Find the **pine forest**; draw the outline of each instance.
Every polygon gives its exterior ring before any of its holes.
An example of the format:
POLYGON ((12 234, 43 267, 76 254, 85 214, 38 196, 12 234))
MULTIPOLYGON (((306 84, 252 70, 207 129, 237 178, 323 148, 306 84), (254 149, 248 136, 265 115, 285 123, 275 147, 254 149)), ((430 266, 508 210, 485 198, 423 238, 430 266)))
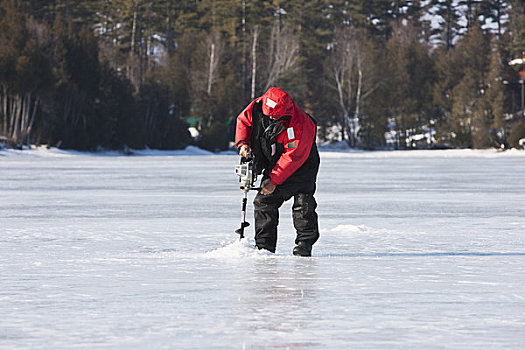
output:
POLYGON ((523 148, 525 137, 524 83, 525 77, 525 1, 519 0, 106 0, 0 0, 0 145, 20 148, 26 145, 45 145, 76 150, 178 149, 191 145, 214 151, 230 149, 234 138, 236 117, 249 102, 273 86, 281 87, 317 121, 319 142, 345 142, 351 147, 360 149, 523 148))

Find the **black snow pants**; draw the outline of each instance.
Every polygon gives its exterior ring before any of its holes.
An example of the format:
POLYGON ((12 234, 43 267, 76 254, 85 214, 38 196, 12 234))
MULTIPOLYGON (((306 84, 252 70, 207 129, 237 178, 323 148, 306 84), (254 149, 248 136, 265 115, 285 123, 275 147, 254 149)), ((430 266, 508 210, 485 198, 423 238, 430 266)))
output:
POLYGON ((286 183, 277 186, 274 192, 268 195, 264 195, 259 192, 256 196, 254 200, 255 238, 256 245, 260 249, 265 249, 275 253, 277 238, 277 228, 279 221, 279 209, 285 201, 289 200, 293 195, 294 199, 292 210, 293 222, 297 234, 295 242, 297 245, 301 240, 313 245, 319 239, 318 216, 315 210, 317 206, 314 196, 315 190, 315 183, 286 183))

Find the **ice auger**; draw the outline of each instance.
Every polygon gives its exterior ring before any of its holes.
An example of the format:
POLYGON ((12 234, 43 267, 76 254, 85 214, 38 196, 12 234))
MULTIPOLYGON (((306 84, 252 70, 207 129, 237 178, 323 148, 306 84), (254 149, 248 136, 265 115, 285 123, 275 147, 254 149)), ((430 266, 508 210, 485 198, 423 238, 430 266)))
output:
POLYGON ((241 227, 234 232, 240 235, 240 239, 244 238, 244 228, 250 225, 246 220, 246 212, 248 192, 251 190, 260 190, 260 187, 255 187, 254 185, 257 179, 257 173, 255 170, 255 158, 252 152, 249 152, 247 157, 241 157, 240 164, 235 166, 235 174, 239 176, 240 189, 243 191, 243 196, 241 216, 241 227))

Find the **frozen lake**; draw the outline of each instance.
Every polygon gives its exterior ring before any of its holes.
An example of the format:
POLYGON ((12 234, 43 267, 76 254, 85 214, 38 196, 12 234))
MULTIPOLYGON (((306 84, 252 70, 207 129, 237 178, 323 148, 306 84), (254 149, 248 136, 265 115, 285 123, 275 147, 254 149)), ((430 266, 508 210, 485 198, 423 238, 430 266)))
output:
MULTIPOLYGON (((525 338, 525 152, 428 151, 424 152, 322 153, 317 195, 321 234, 310 259, 291 256, 295 235, 291 219, 291 201, 283 205, 276 256, 255 251, 249 242, 239 242, 234 230, 239 226, 242 193, 232 169, 239 159, 234 155, 187 155, 192 152, 146 154, 128 157, 36 150, 20 152, 0 150, 0 349, 388 349, 523 349, 525 338)), ((250 197, 248 237, 253 238, 252 193, 250 197)))

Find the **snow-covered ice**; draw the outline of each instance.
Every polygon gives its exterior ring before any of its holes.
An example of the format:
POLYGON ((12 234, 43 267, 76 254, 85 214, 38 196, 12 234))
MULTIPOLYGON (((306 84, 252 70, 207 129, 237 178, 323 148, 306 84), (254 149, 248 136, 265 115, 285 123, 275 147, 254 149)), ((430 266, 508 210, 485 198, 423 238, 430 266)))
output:
POLYGON ((294 234, 289 201, 282 208, 277 255, 253 249, 253 218, 250 193, 248 240, 239 241, 234 231, 239 226, 242 194, 232 169, 239 159, 233 154, 215 155, 192 148, 176 152, 143 151, 134 156, 122 156, 117 153, 91 154, 53 150, 0 151, 0 349, 487 349, 522 349, 525 342, 525 152, 478 151, 370 152, 322 152, 317 196, 322 239, 315 245, 312 258, 292 257, 294 234))

